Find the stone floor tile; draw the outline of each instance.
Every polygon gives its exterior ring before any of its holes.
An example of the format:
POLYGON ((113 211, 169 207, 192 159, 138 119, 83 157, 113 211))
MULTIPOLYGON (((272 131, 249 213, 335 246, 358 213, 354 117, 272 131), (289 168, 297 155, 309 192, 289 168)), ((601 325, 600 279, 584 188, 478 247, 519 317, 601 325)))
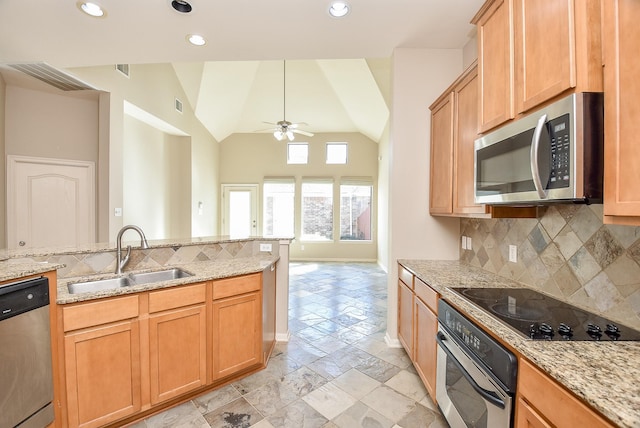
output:
POLYGON ((355 369, 352 369, 330 382, 335 385, 355 398, 359 400, 375 389, 380 386, 380 382, 366 375, 355 369))
POLYGON ((304 401, 320 413, 325 417, 330 420, 337 416, 356 403, 357 400, 353 397, 333 384, 329 383, 320 387, 302 398, 304 401))
POLYGON ((417 403, 407 397, 384 385, 382 385, 363 398, 361 401, 372 409, 375 409, 387 418, 394 422, 397 422, 416 408, 417 403))
POLYGON ((193 402, 201 414, 209 413, 232 401, 233 401, 241 396, 237 389, 230 385, 221 388, 200 396, 194 399, 193 402))
POLYGON ((301 399, 298 400, 280 410, 275 414, 267 418, 268 420, 274 428, 322 428, 328 421, 325 417, 318 412, 301 399))
POLYGON ((206 420, 212 428, 249 428, 264 418, 260 413, 243 398, 240 398, 208 414, 204 415, 206 420))
POLYGON ((162 413, 153 416, 145 420, 147 428, 210 428, 210 426, 201 413, 196 408, 192 402, 188 402, 172 408, 162 413))
POLYGON ((421 400, 427 395, 427 391, 419 376, 410 372, 403 370, 387 381, 385 384, 404 395, 418 402, 421 400))
POLYGON ((358 402, 352 406, 337 417, 332 421, 340 428, 389 428, 393 426, 393 422, 389 420, 377 412, 367 406, 361 402, 358 402))

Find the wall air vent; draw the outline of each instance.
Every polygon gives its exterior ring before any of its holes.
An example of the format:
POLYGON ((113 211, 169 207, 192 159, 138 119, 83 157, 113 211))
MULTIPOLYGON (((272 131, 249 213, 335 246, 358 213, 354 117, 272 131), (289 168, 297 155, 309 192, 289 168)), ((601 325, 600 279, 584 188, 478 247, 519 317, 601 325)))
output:
POLYGON ((183 113, 183 105, 182 101, 181 101, 177 98, 175 98, 175 108, 178 112, 183 113))
POLYGON ((130 77, 130 68, 129 64, 116 64, 116 70, 123 74, 124 76, 129 77, 130 77))
POLYGON ((97 89, 81 81, 70 75, 43 62, 37 63, 28 63, 6 64, 11 68, 15 69, 42 81, 48 84, 64 91, 91 90, 97 89))

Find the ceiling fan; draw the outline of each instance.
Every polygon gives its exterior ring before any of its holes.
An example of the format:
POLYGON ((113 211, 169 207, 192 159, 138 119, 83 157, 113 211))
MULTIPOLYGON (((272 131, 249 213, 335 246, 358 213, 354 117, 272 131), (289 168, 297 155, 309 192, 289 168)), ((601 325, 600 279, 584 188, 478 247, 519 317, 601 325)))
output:
POLYGON ((273 130, 274 137, 279 141, 281 141, 286 138, 290 141, 294 141, 294 134, 298 134, 311 137, 315 134, 298 128, 301 125, 309 125, 303 122, 293 123, 286 120, 286 59, 283 62, 283 120, 274 123, 270 122, 263 122, 268 124, 275 125, 275 128, 268 130, 273 130))

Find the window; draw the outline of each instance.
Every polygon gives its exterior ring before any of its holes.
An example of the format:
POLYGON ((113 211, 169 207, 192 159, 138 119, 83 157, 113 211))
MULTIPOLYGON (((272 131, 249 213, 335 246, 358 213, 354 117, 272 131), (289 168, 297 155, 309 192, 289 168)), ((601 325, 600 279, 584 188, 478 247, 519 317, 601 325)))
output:
POLYGON ((340 240, 350 240, 367 241, 371 240, 371 214, 372 186, 359 184, 341 184, 340 189, 340 240))
POLYGON ((308 143, 288 143, 287 148, 287 164, 308 164, 308 143))
POLYGON ((265 179, 263 190, 264 197, 263 206, 263 236, 290 237, 294 237, 294 206, 295 184, 292 180, 278 180, 270 181, 265 179))
POLYGON ((329 182, 302 182, 302 227, 301 240, 312 241, 329 241, 333 240, 333 183, 329 182))
POLYGON ((327 143, 326 148, 326 164, 347 164, 347 143, 327 143))

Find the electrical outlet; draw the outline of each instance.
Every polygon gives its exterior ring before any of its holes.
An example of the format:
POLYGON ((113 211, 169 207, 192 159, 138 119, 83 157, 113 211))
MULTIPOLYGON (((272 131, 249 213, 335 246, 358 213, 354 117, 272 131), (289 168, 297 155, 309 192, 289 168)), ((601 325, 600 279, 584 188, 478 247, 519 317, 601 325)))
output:
POLYGON ((461 241, 461 245, 463 250, 466 250, 467 248, 467 238, 466 236, 462 236, 461 241))
POLYGON ((517 263, 517 246, 515 245, 509 245, 509 261, 515 263, 517 263))
POLYGON ((122 208, 115 208, 114 211, 114 216, 119 217, 123 216, 122 215, 122 208))
POLYGON ((271 252, 272 250, 272 244, 268 243, 261 243, 260 246, 260 251, 263 252, 271 252))
POLYGON ((472 250, 472 239, 471 237, 467 237, 467 248, 468 250, 472 250))

